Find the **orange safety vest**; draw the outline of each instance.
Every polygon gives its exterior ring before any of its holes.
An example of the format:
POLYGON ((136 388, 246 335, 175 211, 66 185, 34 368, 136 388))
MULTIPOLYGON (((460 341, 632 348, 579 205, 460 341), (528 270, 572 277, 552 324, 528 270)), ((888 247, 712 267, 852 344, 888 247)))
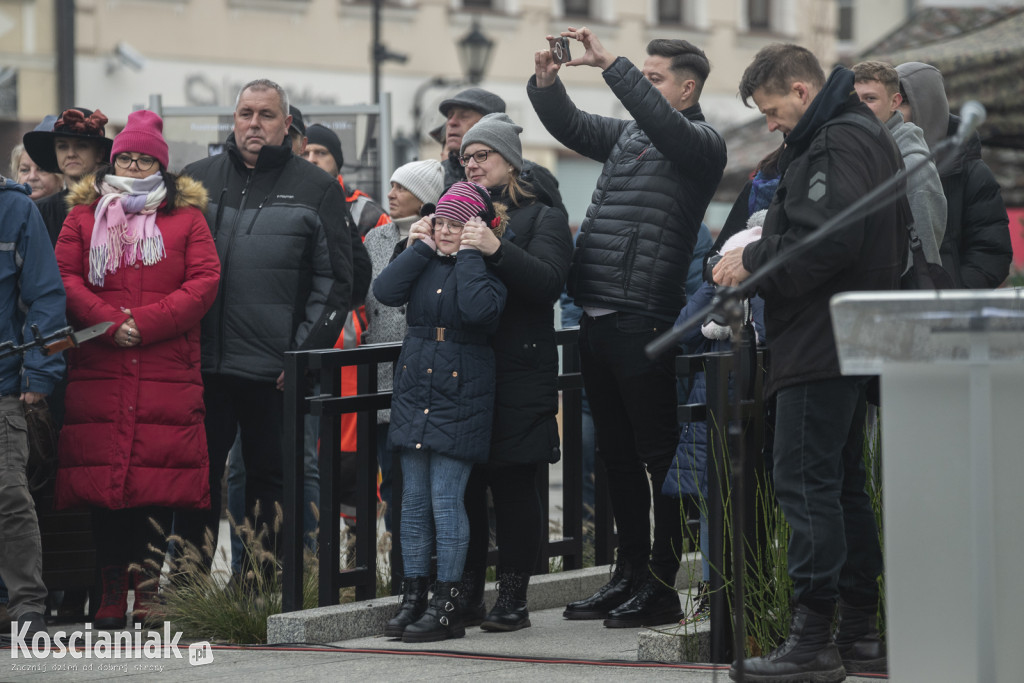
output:
MULTIPOLYGON (((362 334, 366 331, 367 323, 365 307, 361 306, 349 312, 341 333, 334 346, 335 349, 346 349, 355 348, 360 345, 362 334)), ((340 452, 357 452, 357 417, 355 413, 341 415, 340 452)), ((353 396, 358 394, 358 374, 355 365, 341 368, 341 396, 353 396)))

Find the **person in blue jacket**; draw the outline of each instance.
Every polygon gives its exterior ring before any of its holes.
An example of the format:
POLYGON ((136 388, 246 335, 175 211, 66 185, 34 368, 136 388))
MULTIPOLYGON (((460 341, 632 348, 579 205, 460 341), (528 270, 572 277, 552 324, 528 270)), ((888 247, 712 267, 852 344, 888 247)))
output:
MULTIPOLYGON (((691 623, 706 620, 710 615, 708 594, 710 577, 708 524, 706 503, 708 492, 707 480, 708 432, 706 421, 683 422, 678 445, 671 467, 663 485, 662 494, 679 499, 686 498, 696 501, 700 514, 700 543, 702 558, 702 578, 698 585, 697 599, 682 621, 691 623)), ((731 333, 727 326, 708 320, 701 325, 694 325, 679 341, 683 353, 694 355, 730 351, 732 347, 731 333)), ((712 283, 704 282, 681 310, 675 326, 682 326, 696 313, 710 304, 718 288, 712 283)), ((737 233, 722 246, 721 253, 725 252, 759 238, 761 224, 765 213, 762 209, 751 216, 748 229, 737 233)), ((753 324, 757 343, 764 343, 763 300, 756 296, 749 300, 748 322, 753 324)), ((684 404, 705 404, 707 398, 705 373, 701 371, 694 373, 684 404)))
POLYGON ((401 532, 404 573, 403 600, 398 615, 388 623, 384 634, 408 642, 429 642, 465 636, 458 591, 469 542, 469 523, 462 498, 473 464, 485 462, 489 454, 494 405, 495 357, 488 338, 496 329, 508 295, 505 285, 488 268, 466 225, 488 225, 500 238, 508 219, 503 205, 495 205, 483 185, 462 181, 454 183, 438 202, 435 213, 415 223, 410 229, 409 246, 379 274, 373 285, 373 294, 384 306, 407 306, 408 328, 394 374, 389 447, 400 460, 403 482, 401 532), (426 600, 431 559, 436 545, 437 579, 429 605, 426 600))
MULTIPOLYGON (((34 633, 47 631, 44 616, 47 591, 42 579, 41 541, 35 507, 27 486, 26 469, 29 451, 25 407, 43 400, 61 379, 65 364, 61 355, 43 356, 39 348, 30 348, 24 354, 14 353, 0 359, 0 536, 0 575, 9 590, 8 610, 12 619, 11 634, 17 633, 30 642, 34 633)), ((0 176, 0 342, 21 345, 34 324, 44 336, 65 327, 65 294, 52 247, 41 215, 29 197, 30 189, 0 176)))

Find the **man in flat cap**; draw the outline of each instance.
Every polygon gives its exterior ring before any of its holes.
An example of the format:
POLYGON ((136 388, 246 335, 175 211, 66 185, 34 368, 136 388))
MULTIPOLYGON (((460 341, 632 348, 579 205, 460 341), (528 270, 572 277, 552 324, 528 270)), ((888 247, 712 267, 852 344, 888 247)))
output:
MULTIPOLYGON (((444 128, 442 167, 445 175, 444 180, 445 188, 458 181, 467 179, 459 158, 463 136, 485 115, 493 113, 506 113, 506 103, 500 96, 481 88, 476 87, 466 89, 441 102, 439 110, 446 120, 444 128)), ((521 177, 530 182, 538 193, 538 200, 568 216, 558 188, 558 181, 548 169, 524 158, 521 177)))

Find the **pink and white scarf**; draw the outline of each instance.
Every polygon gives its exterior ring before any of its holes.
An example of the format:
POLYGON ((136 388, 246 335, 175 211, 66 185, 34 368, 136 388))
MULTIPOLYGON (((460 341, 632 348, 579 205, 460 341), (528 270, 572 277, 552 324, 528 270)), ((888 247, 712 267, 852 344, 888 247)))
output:
POLYGON ((90 246, 90 258, 89 281, 96 286, 103 286, 106 274, 114 274, 121 265, 134 265, 140 258, 145 266, 157 263, 166 255, 162 235, 156 224, 156 211, 167 195, 161 172, 142 179, 107 175, 97 189, 102 194, 95 211, 95 223, 90 246))

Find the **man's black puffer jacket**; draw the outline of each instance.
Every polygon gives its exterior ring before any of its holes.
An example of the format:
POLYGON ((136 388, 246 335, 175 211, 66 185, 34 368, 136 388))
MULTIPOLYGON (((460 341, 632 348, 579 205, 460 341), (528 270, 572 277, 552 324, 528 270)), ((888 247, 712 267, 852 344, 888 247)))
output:
POLYGON ((560 79, 548 88, 538 88, 532 76, 527 90, 537 114, 549 132, 565 146, 605 164, 577 241, 568 287, 577 304, 643 314, 673 322, 686 301, 685 280, 701 221, 721 178, 726 161, 726 147, 721 135, 705 122, 699 104, 678 112, 630 61, 620 56, 602 75, 634 120, 622 120, 589 114, 578 110, 569 98, 560 79))
POLYGON ((336 179, 291 153, 290 146, 263 146, 254 169, 245 167, 232 135, 228 140, 225 153, 189 164, 183 172, 204 184, 211 198, 205 214, 216 244, 222 268, 217 300, 202 321, 202 371, 264 381, 275 381, 283 369, 286 350, 332 347, 351 304, 353 281, 351 231, 345 199, 336 179))

